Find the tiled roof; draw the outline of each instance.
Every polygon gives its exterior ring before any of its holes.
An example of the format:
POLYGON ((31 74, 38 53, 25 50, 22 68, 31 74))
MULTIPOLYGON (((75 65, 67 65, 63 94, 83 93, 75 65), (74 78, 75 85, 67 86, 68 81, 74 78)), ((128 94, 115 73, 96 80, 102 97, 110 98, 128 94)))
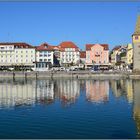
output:
POLYGON ((79 49, 73 42, 69 41, 64 41, 66 42, 63 42, 59 44, 60 48, 60 51, 65 51, 65 48, 75 48, 75 51, 79 51, 79 49))
POLYGON ((118 50, 122 47, 121 46, 117 46, 112 49, 114 50, 118 50))
MULTIPOLYGON (((86 44, 86 50, 91 50, 91 47, 97 44, 86 44)), ((100 45, 105 48, 103 49, 105 50, 109 50, 109 48, 108 44, 98 44, 100 45)))
POLYGON ((20 48, 35 48, 33 46, 23 42, 0 42, 0 45, 11 45, 18 46, 20 48))
POLYGON ((55 49, 53 48, 58 46, 53 46, 52 46, 46 43, 44 43, 39 46, 37 46, 36 50, 39 51, 46 51, 44 50, 49 51, 53 51, 55 49))
POLYGON ((61 47, 62 48, 78 48, 73 42, 69 41, 67 41, 60 43, 59 47, 60 45, 61 47))
POLYGON ((80 58, 86 58, 86 52, 85 51, 81 51, 80 54, 80 58))

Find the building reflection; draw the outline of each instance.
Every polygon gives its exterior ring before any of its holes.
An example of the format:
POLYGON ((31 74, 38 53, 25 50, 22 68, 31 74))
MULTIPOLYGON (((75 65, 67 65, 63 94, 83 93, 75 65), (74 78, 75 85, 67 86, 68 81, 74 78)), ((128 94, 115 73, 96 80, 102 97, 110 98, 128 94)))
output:
POLYGON ((136 80, 134 82, 133 80, 133 85, 134 97, 133 112, 133 117, 136 123, 137 130, 138 138, 140 138, 140 81, 136 80))
POLYGON ((36 103, 43 104, 47 105, 53 103, 57 98, 62 104, 62 106, 67 106, 72 104, 75 103, 76 100, 80 94, 80 85, 78 80, 58 80, 52 81, 54 80, 29 80, 25 81, 24 79, 18 79, 17 81, 9 80, 1 80, 0 83, 0 108, 10 107, 14 107, 31 105, 35 105, 36 103))
POLYGON ((48 104, 55 102, 54 101, 54 82, 50 80, 38 80, 33 82, 36 82, 36 101, 41 103, 48 104))
POLYGON ((37 102, 44 103, 50 104, 49 103, 53 102, 54 98, 53 84, 48 80, 37 80, 39 81, 31 80, 26 81, 24 80, 18 79, 18 81, 14 81, 10 80, 5 81, 1 80, 0 83, 0 106, 1 108, 6 107, 14 107, 26 105, 33 105, 37 102))
POLYGON ((126 80, 121 79, 123 80, 110 80, 110 86, 115 97, 118 98, 122 96, 123 96, 127 99, 129 103, 132 103, 133 101, 133 93, 132 80, 124 79, 126 80))
POLYGON ((96 103, 100 102, 104 102, 108 101, 109 97, 109 82, 107 81, 97 81, 90 80, 86 81, 86 96, 87 100, 93 102, 98 102, 96 103))
POLYGON ((76 99, 79 97, 80 93, 80 87, 79 80, 75 80, 74 78, 73 80, 69 79, 65 80, 67 79, 63 80, 57 80, 56 84, 57 86, 57 92, 56 94, 58 95, 56 95, 60 100, 62 104, 63 107, 65 107, 75 103, 76 99))

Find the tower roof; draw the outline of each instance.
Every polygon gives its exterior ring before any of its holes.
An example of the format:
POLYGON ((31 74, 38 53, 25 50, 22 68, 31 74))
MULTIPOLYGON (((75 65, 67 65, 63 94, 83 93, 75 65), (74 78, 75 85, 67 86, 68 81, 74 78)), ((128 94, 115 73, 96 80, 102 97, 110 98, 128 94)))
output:
POLYGON ((140 35, 140 15, 138 15, 136 24, 135 31, 133 35, 140 35))

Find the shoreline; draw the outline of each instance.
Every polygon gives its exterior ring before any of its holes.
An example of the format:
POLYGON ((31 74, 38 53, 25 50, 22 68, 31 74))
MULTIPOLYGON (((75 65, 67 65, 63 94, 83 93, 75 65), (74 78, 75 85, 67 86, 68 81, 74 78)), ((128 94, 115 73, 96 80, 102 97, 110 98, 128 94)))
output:
POLYGON ((15 72, 0 72, 0 78, 11 78, 16 79, 16 78, 33 79, 100 79, 98 80, 107 79, 140 79, 140 73, 126 72, 98 72, 82 71, 73 71, 67 72, 61 71, 53 72, 47 71, 49 72, 22 72, 17 71, 15 72))

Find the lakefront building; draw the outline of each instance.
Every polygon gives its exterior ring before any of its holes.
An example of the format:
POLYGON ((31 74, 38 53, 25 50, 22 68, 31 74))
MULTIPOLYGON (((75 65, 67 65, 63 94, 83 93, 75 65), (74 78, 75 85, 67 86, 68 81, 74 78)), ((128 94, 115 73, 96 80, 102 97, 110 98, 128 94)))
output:
POLYGON ((35 57, 35 47, 32 46, 26 43, 0 43, 0 67, 3 68, 32 68, 34 67, 35 57))
POLYGON ((60 51, 60 64, 64 66, 69 66, 78 65, 80 60, 80 51, 78 47, 72 42, 68 41, 64 42, 63 42, 59 45, 60 51))
POLYGON ((111 63, 113 66, 117 63, 119 59, 118 54, 121 47, 122 46, 117 46, 113 48, 110 54, 111 59, 111 63))
POLYGON ((49 68, 53 66, 54 58, 54 56, 53 47, 47 44, 48 43, 45 43, 41 44, 42 45, 36 47, 36 68, 34 68, 38 71, 45 71, 49 69, 49 68))
POLYGON ((109 64, 109 48, 108 44, 86 44, 86 67, 92 67, 92 66, 97 64, 100 65, 105 64, 109 64))
POLYGON ((140 14, 137 19, 137 21, 135 31, 133 35, 132 36, 133 50, 134 50, 133 53, 133 70, 136 71, 140 71, 140 14))
POLYGON ((86 51, 80 51, 80 59, 79 68, 84 69, 85 68, 86 60, 86 51))

